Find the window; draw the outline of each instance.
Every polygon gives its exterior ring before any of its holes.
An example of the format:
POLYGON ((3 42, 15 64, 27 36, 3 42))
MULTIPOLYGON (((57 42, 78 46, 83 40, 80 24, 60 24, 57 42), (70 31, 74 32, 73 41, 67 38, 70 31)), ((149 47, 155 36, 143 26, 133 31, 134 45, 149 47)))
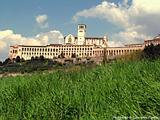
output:
POLYGON ((73 42, 72 41, 71 35, 68 40, 69 43, 73 42))
POLYGON ((81 25, 81 26, 78 27, 82 29, 85 27, 81 25))

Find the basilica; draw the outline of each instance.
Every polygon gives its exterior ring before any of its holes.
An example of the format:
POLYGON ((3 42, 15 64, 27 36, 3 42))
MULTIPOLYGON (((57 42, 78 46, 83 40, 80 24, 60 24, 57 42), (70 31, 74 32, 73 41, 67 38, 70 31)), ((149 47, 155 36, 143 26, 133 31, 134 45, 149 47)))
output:
POLYGON ((19 57, 24 59, 27 60, 31 59, 31 57, 38 57, 43 56, 49 59, 58 58, 62 53, 65 58, 70 58, 74 55, 73 54, 78 58, 84 58, 88 57, 93 58, 99 58, 104 56, 104 52, 108 57, 111 56, 120 56, 125 54, 129 54, 134 52, 143 50, 145 46, 152 44, 160 44, 160 37, 157 37, 152 40, 145 40, 144 43, 140 44, 132 44, 126 45, 123 47, 109 47, 108 44, 108 38, 107 36, 99 37, 90 37, 86 36, 86 34, 87 26, 84 24, 79 24, 78 27, 77 36, 70 34, 64 37, 64 43, 62 44, 52 44, 44 46, 15 45, 11 46, 10 45, 9 54, 9 58, 12 59, 17 57, 18 55, 19 57))

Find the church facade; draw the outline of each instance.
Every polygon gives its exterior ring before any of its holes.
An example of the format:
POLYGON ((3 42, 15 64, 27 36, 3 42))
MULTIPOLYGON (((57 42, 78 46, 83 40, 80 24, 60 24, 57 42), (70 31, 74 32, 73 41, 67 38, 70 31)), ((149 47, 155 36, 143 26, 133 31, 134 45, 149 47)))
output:
POLYGON ((86 30, 87 26, 84 24, 80 24, 79 23, 78 28, 77 36, 72 36, 74 35, 70 34, 65 37, 64 38, 64 42, 66 46, 66 44, 79 45, 92 45, 104 47, 107 47, 107 44, 108 40, 106 36, 102 37, 86 37, 86 30))
POLYGON ((101 57, 104 55, 104 51, 107 56, 118 56, 126 54, 129 54, 136 51, 140 51, 143 50, 146 45, 153 43, 160 44, 160 40, 159 38, 155 40, 147 40, 142 44, 132 44, 126 45, 123 47, 108 47, 108 40, 107 36, 99 37, 87 37, 86 34, 86 30, 87 26, 84 24, 80 24, 79 23, 78 28, 77 36, 72 36, 74 35, 70 34, 64 37, 64 43, 62 44, 52 44, 44 46, 36 46, 20 45, 16 45, 10 46, 9 53, 9 58, 12 59, 18 57, 16 56, 20 56, 20 58, 25 58, 23 59, 28 60, 32 58, 30 57, 38 57, 43 56, 49 59, 58 58, 62 53, 65 58, 70 58, 74 55, 79 58, 92 57, 96 58, 97 57, 101 57))

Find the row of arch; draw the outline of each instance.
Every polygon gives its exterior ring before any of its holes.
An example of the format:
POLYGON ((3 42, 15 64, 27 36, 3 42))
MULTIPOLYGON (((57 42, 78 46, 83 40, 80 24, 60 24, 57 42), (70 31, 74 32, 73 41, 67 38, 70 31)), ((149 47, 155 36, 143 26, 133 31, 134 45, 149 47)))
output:
POLYGON ((138 48, 140 49, 121 49, 113 50, 115 49, 111 50, 106 50, 108 49, 104 50, 97 50, 93 51, 93 54, 95 57, 104 56, 105 53, 107 56, 117 56, 121 55, 128 54, 135 52, 141 51, 143 49, 138 48))

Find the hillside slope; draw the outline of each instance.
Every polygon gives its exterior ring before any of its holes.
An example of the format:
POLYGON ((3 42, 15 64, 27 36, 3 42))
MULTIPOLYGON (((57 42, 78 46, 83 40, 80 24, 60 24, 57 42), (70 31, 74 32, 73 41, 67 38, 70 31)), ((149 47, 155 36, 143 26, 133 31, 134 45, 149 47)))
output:
POLYGON ((30 76, 9 77, 5 78, 0 78, 0 119, 12 119, 10 120, 23 119, 30 120, 34 119, 41 120, 39 119, 48 120, 74 120, 78 119, 83 120, 109 120, 117 116, 126 116, 137 117, 147 116, 151 117, 155 116, 160 117, 160 60, 152 62, 148 61, 131 62, 125 63, 115 63, 97 67, 93 69, 70 70, 65 72, 63 71, 59 71, 52 73, 44 73, 46 74, 37 73, 30 76))

